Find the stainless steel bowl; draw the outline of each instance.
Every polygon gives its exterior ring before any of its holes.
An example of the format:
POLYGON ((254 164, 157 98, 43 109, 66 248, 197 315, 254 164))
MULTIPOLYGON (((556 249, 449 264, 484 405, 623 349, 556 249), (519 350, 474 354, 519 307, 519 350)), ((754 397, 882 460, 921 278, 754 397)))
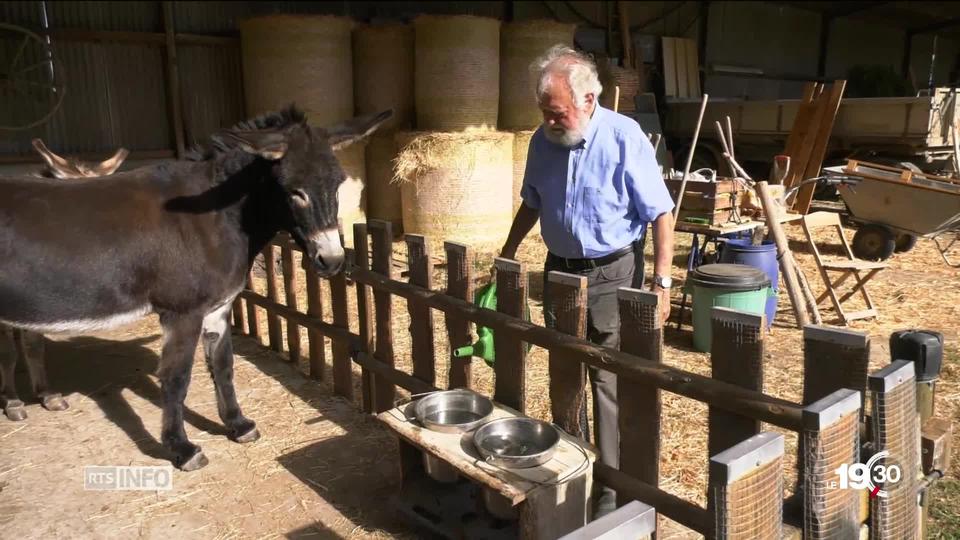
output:
POLYGON ((512 417, 492 421, 477 429, 474 434, 474 444, 482 456, 489 462, 507 468, 527 468, 537 466, 547 462, 553 457, 560 439, 558 430, 549 423, 526 417, 512 417))
POLYGON ((426 452, 423 452, 423 464, 426 474, 438 482, 445 483, 455 483, 459 478, 459 474, 456 468, 442 460, 426 452))
POLYGON ((415 417, 422 426, 431 430, 448 433, 459 433, 472 430, 486 421, 493 412, 494 408, 492 401, 485 397, 464 388, 433 393, 420 399, 415 404, 414 411, 415 417))

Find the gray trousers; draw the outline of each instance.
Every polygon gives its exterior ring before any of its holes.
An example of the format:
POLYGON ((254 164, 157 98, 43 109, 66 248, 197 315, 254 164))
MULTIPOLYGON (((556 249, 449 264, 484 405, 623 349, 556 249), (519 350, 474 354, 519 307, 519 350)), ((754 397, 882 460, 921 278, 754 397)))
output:
MULTIPOLYGON (((604 266, 578 271, 565 268, 562 262, 558 264, 549 256, 544 266, 544 305, 547 305, 546 282, 548 272, 555 271, 586 276, 588 281, 587 340, 597 344, 618 349, 620 340, 619 331, 620 322, 617 295, 617 290, 622 287, 640 288, 644 270, 643 243, 643 239, 635 245, 633 257, 628 254, 615 261, 604 266)), ((599 447, 601 462, 615 468, 619 468, 619 445, 617 387, 616 374, 588 365, 589 378, 594 400, 595 443, 599 447)), ((544 311, 547 326, 551 327, 556 315, 544 311)), ((585 417, 582 424, 589 430, 585 417)), ((590 438, 588 430, 585 437, 590 438)))

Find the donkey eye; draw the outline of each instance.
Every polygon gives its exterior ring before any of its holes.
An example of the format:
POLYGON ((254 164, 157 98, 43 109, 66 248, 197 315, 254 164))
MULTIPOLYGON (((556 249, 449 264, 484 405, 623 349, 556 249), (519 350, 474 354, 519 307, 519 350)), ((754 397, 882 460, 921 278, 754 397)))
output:
POLYGON ((290 192, 292 202, 299 206, 307 206, 309 203, 309 197, 305 191, 301 189, 295 189, 290 192))

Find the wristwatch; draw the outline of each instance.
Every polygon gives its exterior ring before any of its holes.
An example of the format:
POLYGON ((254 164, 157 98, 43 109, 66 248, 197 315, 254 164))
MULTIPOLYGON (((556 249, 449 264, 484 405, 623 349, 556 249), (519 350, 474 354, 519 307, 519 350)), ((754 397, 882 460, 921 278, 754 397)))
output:
POLYGON ((668 276, 664 276, 654 275, 654 284, 664 289, 669 289, 672 285, 672 278, 668 276))

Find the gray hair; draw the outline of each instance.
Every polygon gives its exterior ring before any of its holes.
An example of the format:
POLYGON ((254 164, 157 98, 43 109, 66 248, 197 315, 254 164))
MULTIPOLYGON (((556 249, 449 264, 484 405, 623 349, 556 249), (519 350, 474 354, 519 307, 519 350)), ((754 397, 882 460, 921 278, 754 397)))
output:
POLYGON ((562 74, 573 95, 574 104, 579 108, 583 106, 585 95, 591 93, 598 99, 602 91, 602 86, 599 80, 597 67, 590 57, 562 44, 557 44, 550 48, 545 54, 534 61, 531 68, 537 72, 537 81, 536 96, 539 100, 550 88, 553 74, 562 74))

